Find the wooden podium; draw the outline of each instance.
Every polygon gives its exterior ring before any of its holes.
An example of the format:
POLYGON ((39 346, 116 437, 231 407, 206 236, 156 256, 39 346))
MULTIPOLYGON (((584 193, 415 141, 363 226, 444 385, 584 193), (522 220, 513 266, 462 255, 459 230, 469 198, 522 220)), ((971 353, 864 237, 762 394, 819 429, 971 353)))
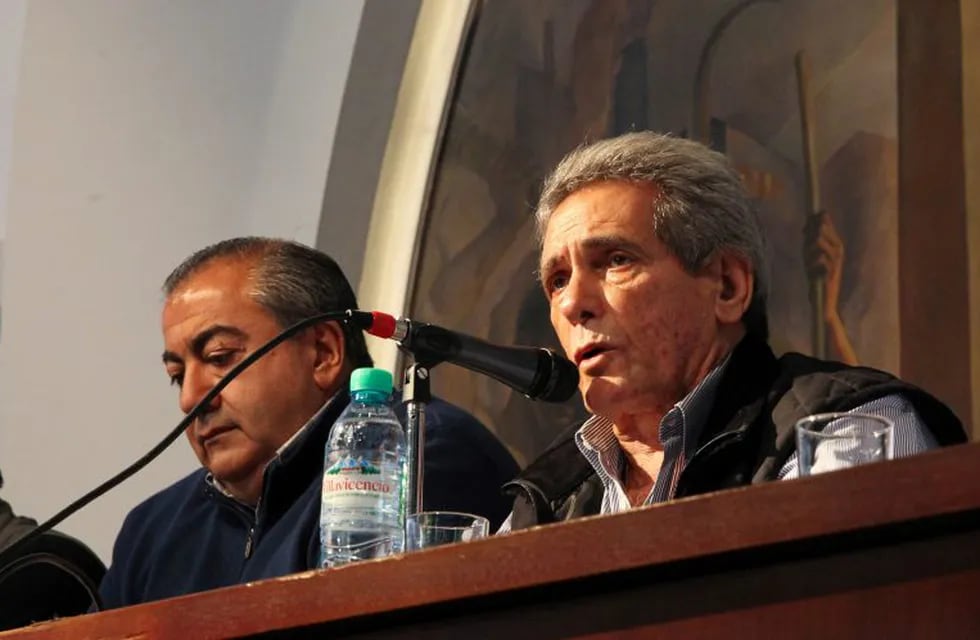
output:
POLYGON ((159 638, 298 637, 519 638, 818 638, 980 638, 980 443, 797 481, 781 482, 687 499, 608 517, 589 519, 322 572, 311 572, 33 626, 0 634, 0 639, 159 638))

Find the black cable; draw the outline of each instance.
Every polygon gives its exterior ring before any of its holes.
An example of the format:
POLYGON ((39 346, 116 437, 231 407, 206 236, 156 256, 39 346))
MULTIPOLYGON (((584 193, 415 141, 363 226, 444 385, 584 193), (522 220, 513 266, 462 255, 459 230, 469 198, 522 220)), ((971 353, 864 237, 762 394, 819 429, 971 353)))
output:
POLYGON ((186 428, 222 390, 248 367, 282 342, 302 330, 320 322, 331 321, 343 321, 359 328, 369 328, 373 321, 372 313, 355 310, 344 310, 323 313, 305 319, 285 329, 246 357, 220 380, 216 384, 187 414, 173 430, 148 452, 128 467, 76 500, 34 529, 12 543, 0 553, 0 567, 6 566, 28 543, 42 535, 82 508, 136 473, 157 457, 184 432, 186 428))

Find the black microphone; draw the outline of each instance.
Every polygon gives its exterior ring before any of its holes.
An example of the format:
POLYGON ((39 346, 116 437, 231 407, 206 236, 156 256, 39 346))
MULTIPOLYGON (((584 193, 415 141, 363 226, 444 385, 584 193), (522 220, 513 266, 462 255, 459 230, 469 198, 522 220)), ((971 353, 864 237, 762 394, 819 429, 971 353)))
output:
POLYGON ((401 318, 396 320, 392 315, 372 311, 373 320, 370 326, 362 326, 367 332, 378 337, 394 339, 405 350, 413 354, 420 363, 430 366, 446 361, 488 376, 518 391, 531 399, 549 402, 564 402, 576 394, 579 378, 577 368, 570 361, 548 349, 538 347, 504 346, 495 345, 480 339, 448 330, 437 326, 401 318))

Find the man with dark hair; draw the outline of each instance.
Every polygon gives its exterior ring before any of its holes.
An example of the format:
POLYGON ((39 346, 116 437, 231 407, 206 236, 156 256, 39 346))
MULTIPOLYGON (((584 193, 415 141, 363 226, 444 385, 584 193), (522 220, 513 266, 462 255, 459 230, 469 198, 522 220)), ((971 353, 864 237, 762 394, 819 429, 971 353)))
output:
MULTIPOLYGON (((114 547, 112 563, 100 589, 107 607, 121 606, 316 568, 319 552, 318 521, 324 447, 331 425, 348 403, 347 387, 351 371, 372 364, 362 332, 339 322, 322 322, 296 334, 262 357, 219 393, 187 430, 188 441, 204 467, 140 504, 127 516, 114 547)), ((254 350, 297 321, 325 312, 357 308, 356 297, 338 265, 325 254, 295 242, 264 238, 236 238, 210 246, 190 256, 165 280, 162 320, 165 349, 162 360, 172 383, 179 388, 179 407, 188 413, 228 371, 254 350)), ((498 488, 518 471, 512 456, 474 417, 437 399, 427 406, 424 508, 478 513, 499 522, 508 510, 498 488)))
MULTIPOLYGON (((580 372, 580 392, 592 417, 568 431, 506 488, 516 500, 505 530, 587 515, 612 513, 672 498, 798 475, 793 424, 808 414, 830 412, 870 413, 894 422, 894 455, 908 455, 939 445, 966 441, 962 426, 950 410, 927 393, 884 372, 790 354, 777 359, 768 345, 766 245, 761 227, 738 175, 725 157, 696 142, 650 132, 634 132, 577 149, 564 158, 545 182, 536 214, 540 248, 540 278, 558 339, 580 372)), ((828 430, 847 426, 847 418, 835 421, 828 430)))

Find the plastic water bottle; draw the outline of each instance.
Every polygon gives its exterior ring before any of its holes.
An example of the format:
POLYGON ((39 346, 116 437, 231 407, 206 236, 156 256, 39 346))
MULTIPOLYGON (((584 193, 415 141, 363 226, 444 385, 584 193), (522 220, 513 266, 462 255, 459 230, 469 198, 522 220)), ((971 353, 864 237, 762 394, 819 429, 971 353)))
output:
POLYGON ((350 381, 351 402, 332 427, 326 446, 320 515, 321 567, 333 567, 359 560, 381 557, 402 551, 404 543, 404 479, 407 472, 405 454, 406 448, 405 433, 390 404, 392 389, 392 374, 385 370, 374 368, 360 368, 352 373, 350 381))

